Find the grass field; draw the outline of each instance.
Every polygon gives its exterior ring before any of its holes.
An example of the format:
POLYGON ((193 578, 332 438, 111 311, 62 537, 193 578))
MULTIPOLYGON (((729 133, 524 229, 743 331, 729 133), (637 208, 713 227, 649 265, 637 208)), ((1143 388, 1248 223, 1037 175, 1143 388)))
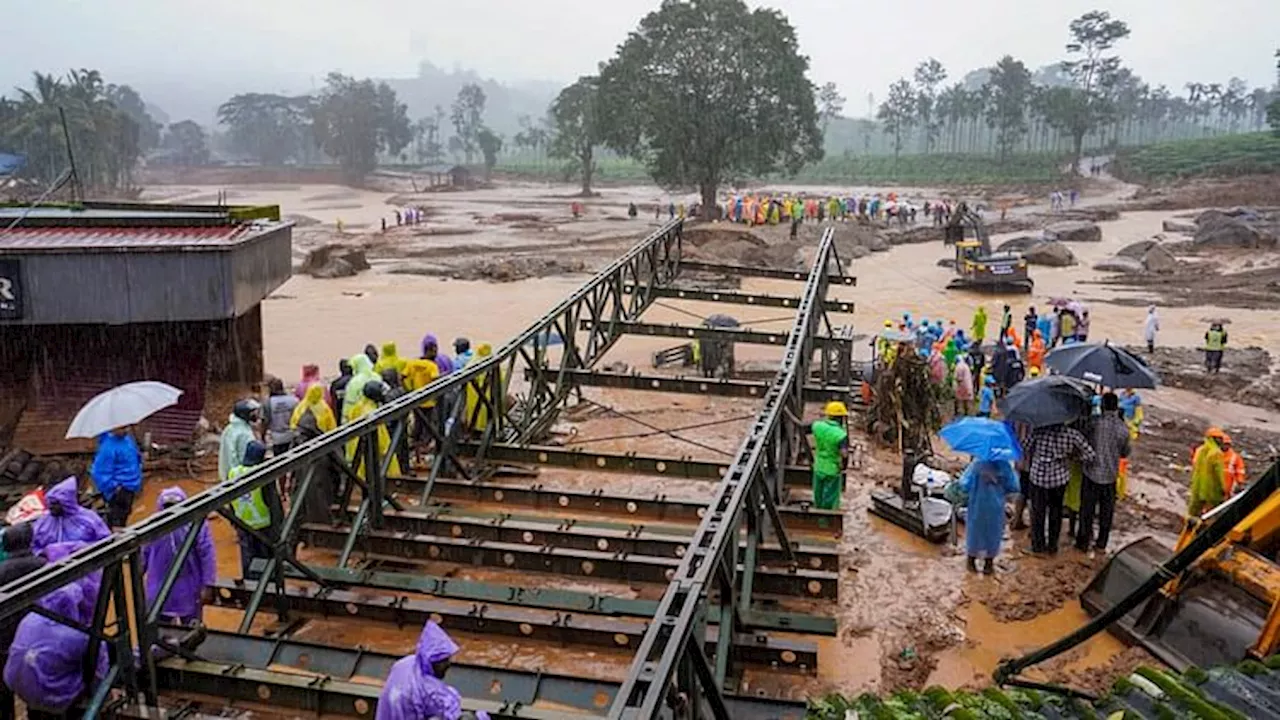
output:
MULTIPOLYGON (((889 156, 830 157, 805 167, 794 176, 779 175, 757 180, 779 182, 863 185, 950 185, 1054 183, 1060 180, 1063 161, 1059 155, 1047 154, 1014 154, 1001 164, 995 156, 974 154, 944 154, 889 156)), ((599 168, 596 178, 597 182, 647 182, 650 178, 643 165, 633 160, 622 158, 603 158, 598 163, 599 168)), ((567 179, 562 165, 511 158, 499 163, 494 170, 505 174, 552 179, 567 179)))
POLYGON ((1244 134, 1155 144, 1121 151, 1113 164, 1113 172, 1124 180, 1135 182, 1165 181, 1201 177, 1227 177, 1245 175, 1280 173, 1280 138, 1270 133, 1244 134))

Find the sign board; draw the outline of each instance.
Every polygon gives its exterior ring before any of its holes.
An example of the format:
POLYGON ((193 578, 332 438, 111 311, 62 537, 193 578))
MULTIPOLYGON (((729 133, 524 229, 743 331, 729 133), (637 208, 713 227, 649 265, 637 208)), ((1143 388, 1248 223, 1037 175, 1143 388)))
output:
POLYGON ((0 259, 0 320, 21 320, 24 315, 24 302, 19 259, 0 259))

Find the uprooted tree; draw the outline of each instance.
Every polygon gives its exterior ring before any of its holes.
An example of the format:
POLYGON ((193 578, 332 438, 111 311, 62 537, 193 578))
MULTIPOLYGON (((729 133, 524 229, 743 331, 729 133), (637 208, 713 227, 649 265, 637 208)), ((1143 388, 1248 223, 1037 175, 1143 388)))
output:
POLYGON ((659 9, 646 16, 601 71, 599 113, 607 146, 645 162, 657 183, 668 187, 697 186, 704 218, 713 217, 718 186, 722 181, 736 177, 798 171, 806 162, 822 159, 823 141, 815 99, 815 88, 807 75, 809 60, 800 54, 794 29, 784 15, 772 9, 749 9, 742 0, 666 0, 659 9))
POLYGON ((878 367, 873 385, 873 399, 867 416, 868 432, 901 451, 905 449, 923 449, 931 446, 931 437, 942 425, 939 390, 930 378, 927 362, 910 343, 902 343, 893 354, 890 361, 878 367))

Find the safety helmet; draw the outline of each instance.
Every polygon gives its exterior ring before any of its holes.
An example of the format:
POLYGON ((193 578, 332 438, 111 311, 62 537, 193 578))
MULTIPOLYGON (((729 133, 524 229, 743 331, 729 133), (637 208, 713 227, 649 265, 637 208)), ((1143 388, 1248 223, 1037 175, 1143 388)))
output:
POLYGON ((247 422, 254 422, 260 410, 260 404, 255 400, 251 398, 244 398, 236 402, 233 407, 233 415, 247 422))
POLYGON ((892 320, 886 319, 884 322, 884 327, 888 328, 892 328, 894 325, 892 320))
POLYGON ((1228 438, 1227 434, 1220 428, 1216 427, 1210 427, 1206 432, 1206 437, 1216 439, 1222 442, 1226 442, 1228 438))
POLYGON ((845 403, 838 401, 832 401, 826 404, 824 412, 829 417, 847 417, 849 413, 845 403))
POLYGON ((1029 371, 1030 377, 1038 377, 1041 373, 1040 368, 1036 366, 1032 366, 1029 371))

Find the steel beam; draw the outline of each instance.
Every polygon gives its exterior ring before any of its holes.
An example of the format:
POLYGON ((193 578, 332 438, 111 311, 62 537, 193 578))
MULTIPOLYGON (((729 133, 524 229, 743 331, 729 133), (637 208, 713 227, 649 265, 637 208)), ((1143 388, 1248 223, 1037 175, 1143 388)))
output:
MULTIPOLYGON (((628 554, 624 552, 599 551, 458 538, 377 531, 369 531, 359 536, 356 545, 368 558, 392 562, 441 562, 627 581, 666 584, 670 581, 680 563, 678 558, 628 554)), ((818 570, 758 568, 756 572, 757 587, 763 594, 819 598, 836 598, 838 573, 818 570)), ((348 536, 348 531, 314 524, 303 526, 298 538, 309 546, 328 549, 341 549, 348 536)))
MULTIPOLYGON (((495 603, 576 613, 635 618, 650 620, 658 609, 658 601, 619 597, 548 588, 530 588, 479 582, 413 573, 312 566, 311 570, 336 587, 370 589, 386 592, 408 592, 473 603, 495 603)), ((836 623, 833 617, 752 609, 743 616, 743 625, 749 630, 774 630, 816 635, 831 636, 836 635, 836 623)))
MULTIPOLYGON (((568 381, 578 386, 615 388, 698 395, 763 398, 770 388, 771 383, 758 381, 691 377, 609 373, 587 370, 574 370, 560 369, 560 375, 568 381)), ((808 402, 822 402, 838 400, 850 405, 861 405, 860 395, 853 387, 840 387, 805 386, 802 391, 804 400, 808 402)))
MULTIPOLYGON (((634 650, 648 626, 647 621, 590 614, 578 614, 508 605, 467 603, 429 598, 413 598, 402 595, 371 599, 364 593, 294 586, 287 589, 286 597, 289 610, 324 618, 375 620, 417 629, 432 619, 449 630, 523 638, 569 645, 587 645, 618 650, 634 650)), ((817 668, 817 647, 813 643, 741 633, 735 636, 733 646, 746 663, 807 673, 817 668)), ((216 605, 242 610, 247 606, 256 583, 222 579, 214 585, 216 605)), ((719 627, 709 626, 706 641, 713 646, 719 641, 719 627)), ((275 593, 268 590, 268 596, 275 600, 275 593)))
MULTIPOLYGON (((170 659, 158 663, 159 684, 167 692, 276 706, 310 714, 367 717, 375 716, 381 681, 400 657, 361 649, 346 649, 317 644, 211 631, 196 651, 202 661, 170 659), (291 672, 271 671, 272 667, 290 668, 291 672)), ((600 717, 619 691, 618 683, 540 672, 531 672, 454 663, 443 679, 461 693, 464 710, 487 711, 496 720, 555 720, 578 717, 600 717)), ((727 695, 724 700, 735 718, 746 720, 804 720, 804 702, 756 697, 727 695)))
MULTIPOLYGON (((747 344, 781 346, 786 344, 787 336, 785 332, 772 332, 742 328, 713 328, 679 325, 636 322, 621 322, 615 324, 615 330, 624 334, 689 339, 726 341, 747 344)), ((852 349, 852 339, 824 336, 815 337, 815 345, 821 348, 834 350, 843 348, 852 349)), ((581 321, 583 330, 590 330, 594 325, 593 321, 585 319, 581 321)))
MULTIPOLYGON (((737 292, 722 290, 707 290, 666 286, 645 289, 653 298, 660 298, 715 302, 762 307, 785 308, 798 308, 802 298, 737 292)), ((822 299, 820 307, 824 312, 850 314, 854 312, 854 302, 822 299)), ((623 291, 629 293, 635 289, 628 285, 623 291)))
MULTIPOLYGON (((804 270, 789 271, 781 269, 705 262, 681 259, 681 271, 701 272, 748 277, 788 280, 803 282, 807 279, 808 273, 804 270)), ((856 277, 838 274, 829 274, 827 282, 833 285, 856 286, 856 277)))
MULTIPOLYGON (((383 529, 390 533, 420 536, 446 536, 462 540, 481 540, 532 546, 604 551, 634 555, 681 558, 686 550, 693 532, 674 534, 664 529, 654 530, 641 525, 617 526, 579 524, 576 519, 553 521, 499 514, 486 518, 469 516, 446 509, 421 511, 385 511, 383 529)), ((839 568, 839 554, 832 545, 796 544, 788 554, 775 547, 760 547, 758 553, 760 565, 785 567, 792 557, 801 567, 836 572, 839 568)))
MULTIPOLYGON (((623 516, 627 519, 660 522, 697 523, 706 512, 707 502, 671 499, 661 493, 650 496, 615 494, 605 490, 585 491, 556 488, 537 483, 522 485, 492 482, 477 482, 442 478, 435 481, 431 498, 446 505, 453 502, 499 504, 505 508, 520 507, 565 513, 595 513, 623 516)), ((780 506, 779 511, 788 528, 840 536, 842 532, 843 512, 838 510, 817 510, 808 501, 780 506)), ((391 488, 412 495, 420 493, 427 481, 414 477, 389 478, 391 488)), ((785 483, 797 487, 811 487, 811 471, 801 467, 793 467, 786 470, 785 483)), ((594 460, 604 457, 606 462, 625 463, 631 456, 598 456, 582 453, 581 464, 564 466, 595 469, 594 460)), ((682 465, 687 469, 693 464, 704 466, 712 474, 725 468, 714 463, 656 460, 660 464, 682 465)), ((720 476, 689 475, 673 472, 667 476, 703 480, 717 480, 720 476)), ((505 450, 528 451, 531 457, 536 457, 536 450, 503 446, 505 450)), ((571 451, 553 450, 571 460, 579 454, 571 451)))

